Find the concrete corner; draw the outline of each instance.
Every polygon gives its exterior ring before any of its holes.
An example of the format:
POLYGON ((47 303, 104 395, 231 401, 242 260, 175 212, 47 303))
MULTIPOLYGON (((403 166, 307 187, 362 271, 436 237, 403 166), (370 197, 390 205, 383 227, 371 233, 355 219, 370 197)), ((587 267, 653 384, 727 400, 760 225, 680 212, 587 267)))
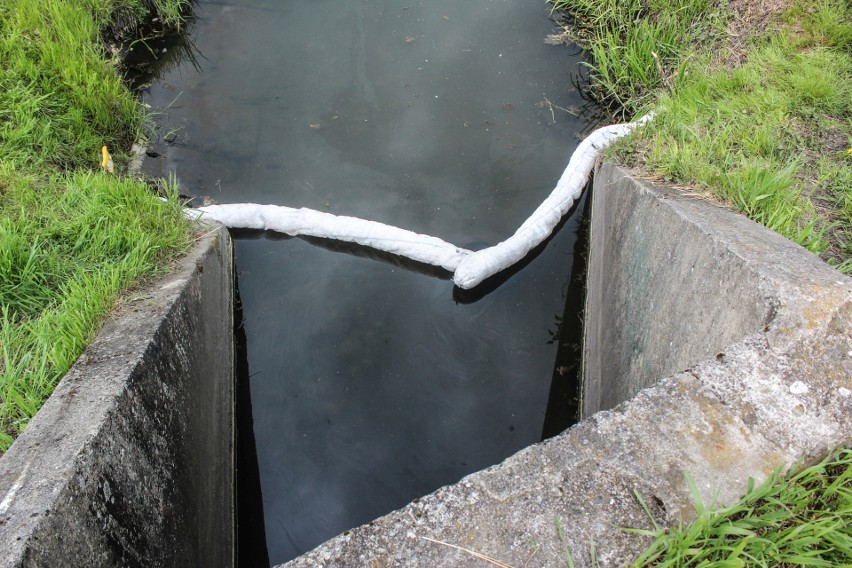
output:
POLYGON ((139 298, 121 306, 65 377, 30 425, 0 460, 0 566, 233 566, 233 374, 231 238, 223 227, 208 227, 208 231, 175 271, 139 294, 139 298))

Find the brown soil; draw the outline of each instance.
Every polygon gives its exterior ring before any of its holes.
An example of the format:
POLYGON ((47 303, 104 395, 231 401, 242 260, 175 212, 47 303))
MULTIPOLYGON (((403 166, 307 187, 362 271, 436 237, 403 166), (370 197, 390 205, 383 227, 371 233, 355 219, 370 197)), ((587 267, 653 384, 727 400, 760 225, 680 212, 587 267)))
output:
POLYGON ((773 18, 788 9, 792 5, 792 0, 730 0, 728 6, 731 16, 727 26, 728 44, 729 51, 722 63, 727 67, 736 67, 744 63, 747 39, 763 33, 772 26, 777 25, 773 18))

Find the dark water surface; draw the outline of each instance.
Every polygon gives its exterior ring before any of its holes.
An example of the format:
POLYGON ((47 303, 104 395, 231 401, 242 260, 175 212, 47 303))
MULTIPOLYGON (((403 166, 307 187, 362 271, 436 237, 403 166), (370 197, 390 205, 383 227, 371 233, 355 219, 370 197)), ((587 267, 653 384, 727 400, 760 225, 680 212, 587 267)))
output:
MULTIPOLYGON (((390 223, 476 249, 508 237, 554 186, 587 124, 564 111, 584 105, 570 81, 580 56, 542 40, 554 27, 541 0, 313 1, 258 0, 225 2, 200 0, 194 34, 201 70, 185 64, 153 85, 144 100, 164 114, 154 149, 161 153, 144 168, 155 176, 175 172, 184 192, 221 203, 247 201, 308 207, 390 223)), ((263 515, 243 501, 241 526, 264 527, 271 563, 285 562, 344 530, 371 520, 462 476, 493 464, 541 438, 552 380, 573 380, 563 352, 557 361, 557 339, 580 327, 575 311, 566 309, 582 205, 520 271, 472 294, 460 294, 449 281, 354 248, 260 233, 238 233, 236 253, 245 337, 242 392, 251 399, 243 425, 253 425, 263 515)), ((242 441, 244 475, 254 467, 250 435, 242 441)), ((264 552, 242 550, 243 566, 265 562, 264 552)), ((244 547, 263 547, 259 534, 250 545, 241 534, 244 547)))

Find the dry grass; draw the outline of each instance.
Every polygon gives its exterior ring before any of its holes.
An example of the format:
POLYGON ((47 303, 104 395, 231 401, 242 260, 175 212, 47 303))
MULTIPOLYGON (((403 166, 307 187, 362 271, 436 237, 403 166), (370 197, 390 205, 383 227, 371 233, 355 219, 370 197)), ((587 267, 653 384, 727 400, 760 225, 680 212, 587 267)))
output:
POLYGON ((748 41, 778 26, 777 15, 784 13, 792 6, 794 0, 730 0, 727 5, 729 16, 726 31, 725 48, 720 52, 724 54, 721 64, 728 68, 740 66, 745 62, 748 49, 748 41))

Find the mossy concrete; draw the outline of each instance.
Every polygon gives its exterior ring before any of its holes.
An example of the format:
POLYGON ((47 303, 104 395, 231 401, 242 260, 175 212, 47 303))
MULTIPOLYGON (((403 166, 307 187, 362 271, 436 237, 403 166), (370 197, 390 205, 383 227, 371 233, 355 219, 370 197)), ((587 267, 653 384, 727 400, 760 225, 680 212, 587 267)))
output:
POLYGON ((208 226, 196 246, 173 273, 136 293, 119 307, 23 433, 0 460, 0 567, 42 566, 233 566, 233 420, 232 255, 230 238, 225 228, 208 226))
POLYGON ((673 526, 693 516, 693 499, 683 473, 692 475, 705 503, 731 504, 745 491, 750 477, 762 482, 773 470, 852 442, 852 281, 802 248, 724 208, 673 189, 638 181, 619 168, 604 164, 595 179, 587 322, 586 419, 561 435, 521 451, 500 464, 445 487, 397 511, 337 537, 285 565, 290 568, 317 566, 423 567, 488 565, 453 544, 516 566, 565 566, 565 549, 569 549, 576 567, 592 566, 592 549, 600 566, 624 566, 650 543, 647 538, 622 530, 629 527, 652 528, 635 495, 641 495, 659 525, 673 526))

